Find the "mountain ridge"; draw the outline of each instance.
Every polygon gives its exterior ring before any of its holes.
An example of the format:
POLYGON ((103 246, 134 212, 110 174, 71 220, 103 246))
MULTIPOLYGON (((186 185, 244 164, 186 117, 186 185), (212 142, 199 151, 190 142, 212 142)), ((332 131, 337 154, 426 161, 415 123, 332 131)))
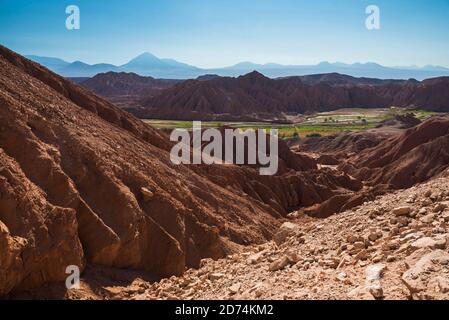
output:
POLYGON ((342 73, 357 77, 367 77, 385 79, 389 78, 396 79, 404 79, 415 78, 419 80, 433 77, 449 75, 449 68, 438 66, 428 65, 420 67, 410 66, 387 67, 374 62, 348 64, 339 62, 332 63, 324 61, 314 65, 286 65, 275 63, 258 64, 248 61, 228 66, 216 68, 201 68, 178 61, 174 59, 160 58, 146 51, 122 65, 116 65, 105 63, 90 64, 84 63, 82 68, 76 68, 75 62, 70 63, 61 59, 30 55, 26 57, 47 67, 51 70, 65 77, 91 77, 101 72, 115 71, 134 72, 142 76, 151 76, 157 78, 184 79, 196 78, 204 74, 217 74, 221 76, 239 76, 256 70, 271 78, 324 73, 342 73))
POLYGON ((414 79, 406 80, 387 80, 364 78, 355 78, 350 76, 337 74, 329 74, 271 79, 256 71, 235 78, 227 77, 213 78, 205 81, 195 80, 187 80, 163 91, 158 96, 143 99, 137 108, 127 108, 128 111, 142 118, 182 120, 274 121, 286 121, 289 114, 293 115, 327 111, 343 108, 387 108, 392 106, 401 107, 416 107, 431 111, 442 112, 449 112, 449 77, 442 77, 427 79, 420 82, 414 79))

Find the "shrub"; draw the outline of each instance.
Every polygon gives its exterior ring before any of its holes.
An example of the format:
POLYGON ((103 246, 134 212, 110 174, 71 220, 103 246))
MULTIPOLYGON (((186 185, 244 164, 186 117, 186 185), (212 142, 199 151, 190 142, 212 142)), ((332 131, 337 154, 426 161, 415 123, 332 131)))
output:
POLYGON ((321 134, 317 133, 314 133, 306 135, 307 138, 320 138, 321 136, 321 134))

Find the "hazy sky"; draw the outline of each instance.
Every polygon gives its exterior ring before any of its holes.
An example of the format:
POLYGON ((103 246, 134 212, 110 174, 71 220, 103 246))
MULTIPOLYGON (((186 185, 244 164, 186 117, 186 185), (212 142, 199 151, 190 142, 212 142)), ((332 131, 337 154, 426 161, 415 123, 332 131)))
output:
POLYGON ((90 63, 104 62, 122 64, 140 53, 148 51, 160 57, 171 58, 201 67, 221 67, 243 61, 262 63, 272 62, 286 64, 313 64, 322 61, 354 63, 372 61, 391 66, 400 65, 424 65, 429 64, 449 66, 449 0, 317 0, 311 1, 291 0, 69 0, 0 0, 0 43, 20 53, 59 57, 69 61, 80 60, 90 63), (373 3, 381 9, 381 30, 371 30, 365 29, 365 7, 373 3), (66 15, 65 7, 72 4, 79 6, 81 13, 81 29, 68 31, 65 26, 66 15))

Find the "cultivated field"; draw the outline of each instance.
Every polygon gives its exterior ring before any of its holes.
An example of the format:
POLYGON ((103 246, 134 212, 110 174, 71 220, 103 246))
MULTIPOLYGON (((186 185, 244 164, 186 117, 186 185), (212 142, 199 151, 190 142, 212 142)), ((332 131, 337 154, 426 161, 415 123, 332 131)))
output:
MULTIPOLYGON (((212 121, 202 121, 202 127, 205 128, 228 126, 232 128, 253 129, 267 129, 274 128, 278 129, 280 138, 302 137, 301 138, 309 136, 325 136, 343 132, 349 132, 360 131, 370 129, 375 127, 383 121, 394 118, 397 115, 412 113, 421 120, 423 120, 436 113, 415 109, 393 108, 365 109, 361 108, 351 109, 342 109, 305 116, 302 122, 289 124, 285 124, 262 122, 234 122, 212 121)), ((168 129, 183 128, 192 128, 192 121, 163 120, 145 119, 143 121, 159 129, 164 128, 168 129)))

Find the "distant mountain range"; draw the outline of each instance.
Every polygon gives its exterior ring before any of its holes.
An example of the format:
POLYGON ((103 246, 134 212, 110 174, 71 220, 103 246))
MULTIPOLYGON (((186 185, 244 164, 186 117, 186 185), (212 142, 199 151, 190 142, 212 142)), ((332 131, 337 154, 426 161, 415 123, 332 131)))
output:
POLYGON ((412 79, 422 80, 428 78, 443 76, 449 76, 449 68, 428 65, 423 67, 411 66, 386 67, 376 63, 357 63, 351 64, 322 62, 316 65, 284 65, 272 63, 264 64, 257 64, 250 62, 243 62, 229 67, 206 69, 200 68, 171 59, 161 59, 150 53, 143 53, 125 64, 119 66, 103 63, 91 65, 80 61, 76 61, 71 63, 58 58, 45 57, 30 55, 26 57, 65 77, 92 77, 99 73, 114 72, 132 72, 142 76, 150 76, 155 78, 174 79, 192 79, 206 74, 233 77, 243 75, 255 70, 271 78, 308 75, 313 74, 338 73, 358 77, 366 77, 384 79, 412 79))

